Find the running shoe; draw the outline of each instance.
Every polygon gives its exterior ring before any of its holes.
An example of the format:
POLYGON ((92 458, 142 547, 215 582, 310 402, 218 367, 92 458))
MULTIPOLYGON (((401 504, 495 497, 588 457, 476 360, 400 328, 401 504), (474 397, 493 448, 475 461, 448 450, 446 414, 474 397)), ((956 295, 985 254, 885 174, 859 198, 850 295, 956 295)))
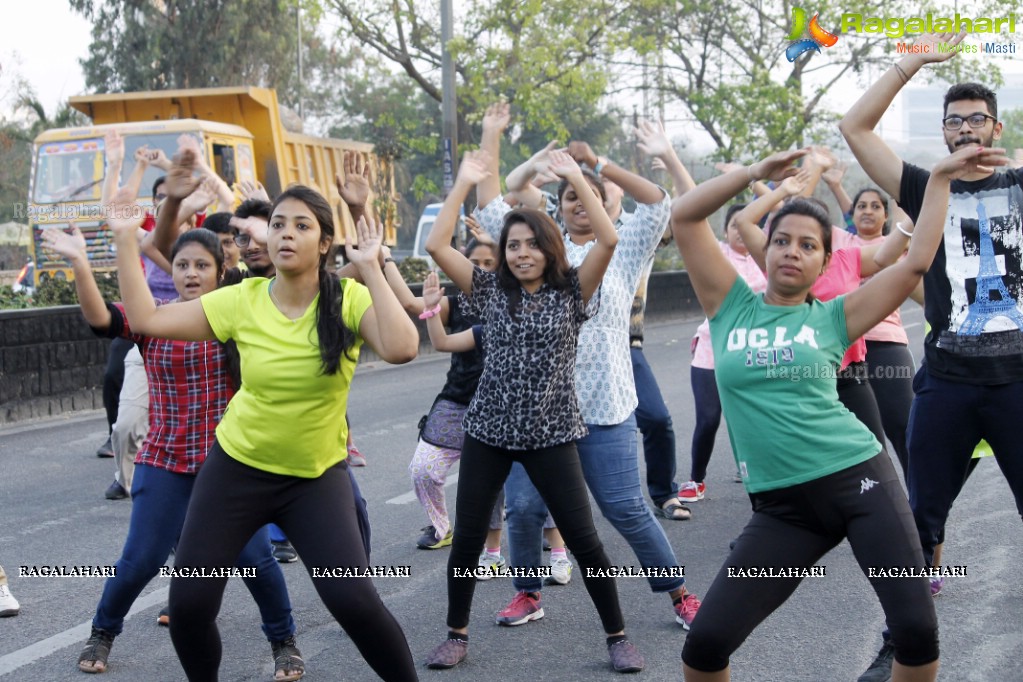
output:
POLYGON ((895 650, 893 645, 890 641, 886 640, 883 644, 877 656, 868 668, 857 680, 857 682, 889 682, 891 678, 895 650))
POLYGON ((488 580, 501 574, 506 565, 506 560, 500 554, 496 555, 491 555, 485 551, 479 558, 478 563, 479 568, 484 569, 477 573, 477 580, 488 580))
POLYGON ((0 584, 0 617, 10 617, 17 616, 20 611, 20 604, 11 593, 7 584, 0 584))
POLYGON ((467 657, 468 643, 465 639, 448 638, 442 644, 438 646, 428 655, 426 664, 428 668, 435 669, 446 669, 454 667, 461 662, 467 657))
POLYGON ((608 650, 612 667, 616 672, 623 673, 641 672, 645 666, 645 659, 635 646, 627 640, 623 640, 608 646, 608 650))
POLYGON ((105 499, 110 500, 118 500, 128 498, 128 493, 125 489, 119 482, 114 480, 104 493, 105 499))
POLYGON ((556 554, 552 553, 550 561, 551 574, 545 578, 544 584, 549 585, 565 585, 570 582, 573 569, 573 564, 566 554, 558 553, 556 554))
POLYGON ((169 615, 169 607, 164 606, 160 611, 158 615, 157 624, 164 627, 169 627, 170 622, 169 615))
POLYGON ((280 563, 292 563, 297 561, 299 557, 295 549, 289 541, 285 540, 283 541, 271 541, 273 556, 280 563))
POLYGON ((706 488, 705 482, 689 481, 681 487, 678 494, 678 498, 685 503, 689 503, 698 501, 704 499, 706 488))
POLYGON ((105 442, 97 449, 96 453, 97 457, 104 458, 111 458, 115 456, 112 446, 112 440, 110 435, 105 442))
POLYGON ((677 623, 683 626, 684 630, 689 630, 694 619, 701 604, 700 600, 693 593, 686 593, 680 602, 674 604, 675 618, 677 623))
POLYGON ((356 467, 364 467, 368 465, 365 457, 358 449, 354 443, 353 443, 347 447, 349 466, 356 467))
POLYGON ((438 538, 435 526, 430 525, 421 529, 423 533, 416 543, 418 548, 423 549, 439 549, 451 545, 453 534, 453 529, 449 529, 448 533, 442 538, 438 538))
POLYGON ((506 608, 499 612, 496 619, 497 625, 516 626, 544 617, 544 613, 539 593, 518 592, 506 608))

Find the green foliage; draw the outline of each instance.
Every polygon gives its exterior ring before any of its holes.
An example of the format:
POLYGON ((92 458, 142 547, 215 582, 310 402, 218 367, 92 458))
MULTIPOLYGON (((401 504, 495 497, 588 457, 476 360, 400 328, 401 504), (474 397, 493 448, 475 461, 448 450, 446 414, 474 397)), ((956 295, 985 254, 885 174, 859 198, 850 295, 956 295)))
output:
POLYGON ((23 309, 32 307, 32 300, 23 292, 15 292, 10 285, 0 285, 0 309, 23 309))
POLYGON ((685 268, 680 254, 677 247, 673 244, 658 248, 655 254, 653 269, 654 272, 670 271, 684 270, 685 268))
POLYGON ((1013 109, 998 113, 1003 125, 1002 136, 995 146, 1000 146, 1005 148, 1011 157, 1015 155, 1023 161, 1023 109, 1013 109))
POLYGON ((409 257, 402 260, 398 265, 399 271, 405 281, 411 284, 422 283, 426 276, 430 271, 428 262, 424 259, 409 257))
POLYGON ((32 299, 33 307, 47 307, 67 305, 76 305, 78 301, 73 282, 52 278, 39 284, 32 299))

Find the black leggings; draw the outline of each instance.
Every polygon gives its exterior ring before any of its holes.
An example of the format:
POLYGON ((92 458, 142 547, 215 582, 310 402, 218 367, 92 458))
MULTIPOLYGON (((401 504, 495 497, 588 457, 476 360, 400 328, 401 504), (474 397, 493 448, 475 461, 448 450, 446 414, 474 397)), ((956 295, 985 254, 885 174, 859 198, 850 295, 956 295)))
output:
POLYGON ((520 462, 546 504, 555 523, 583 571, 584 583, 597 609, 606 633, 612 634, 624 630, 624 624, 614 579, 609 577, 587 577, 588 569, 609 569, 610 563, 595 529, 586 485, 575 443, 569 443, 539 450, 517 451, 490 446, 466 434, 462 450, 456 501, 456 522, 448 567, 448 625, 451 629, 468 627, 472 599, 477 581, 473 573, 484 545, 492 511, 513 462, 520 462))
MULTIPOLYGON (((367 561, 357 522, 351 483, 343 461, 315 479, 272 474, 235 461, 216 442, 198 475, 175 557, 175 568, 231 567, 243 546, 259 528, 273 521, 281 527, 303 560, 322 601, 375 672, 384 680, 417 680, 414 663, 403 631, 381 600, 370 578, 313 578, 313 568, 367 567, 367 561)), ((173 578, 170 587, 170 634, 178 656, 189 680, 217 680, 221 654, 221 641, 215 620, 221 604, 227 578, 173 578)))
POLYGON ((869 578, 868 568, 923 568, 923 556, 909 505, 890 458, 883 452, 863 463, 807 483, 751 495, 754 513, 705 596, 681 654, 685 664, 699 671, 714 672, 727 668, 730 656, 762 621, 783 604, 801 583, 801 577, 767 578, 728 577, 728 568, 808 568, 847 537, 856 558, 881 603, 891 628, 896 658, 902 665, 916 666, 930 663, 938 659, 937 620, 927 578, 869 578))
POLYGON ((898 343, 867 340, 867 363, 870 373, 870 382, 879 409, 884 431, 892 445, 895 454, 901 466, 904 478, 908 478, 908 426, 910 410, 914 396, 912 382, 915 371, 912 355, 905 344, 898 343))
POLYGON ((104 376, 102 397, 108 423, 108 431, 112 431, 113 426, 117 419, 119 407, 119 397, 124 379, 124 365, 125 357, 134 344, 130 339, 119 337, 113 339, 108 350, 108 356, 104 376))
POLYGON ((696 422, 692 440, 691 455, 691 473, 690 480, 701 482, 705 481, 706 472, 713 450, 717 431, 721 422, 722 410, 714 370, 705 368, 691 367, 691 386, 694 397, 695 417, 696 422))
POLYGON ((838 374, 837 383, 838 396, 843 405, 858 418, 861 423, 868 427, 878 441, 881 448, 885 447, 885 436, 877 401, 867 376, 867 365, 862 362, 853 362, 838 374))

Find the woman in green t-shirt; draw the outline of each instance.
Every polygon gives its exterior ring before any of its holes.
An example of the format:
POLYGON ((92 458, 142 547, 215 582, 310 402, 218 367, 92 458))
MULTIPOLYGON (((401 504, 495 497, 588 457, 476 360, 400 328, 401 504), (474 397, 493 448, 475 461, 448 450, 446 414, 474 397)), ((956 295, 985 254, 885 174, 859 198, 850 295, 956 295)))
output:
POLYGON ((935 680, 938 666, 937 619, 923 571, 923 557, 909 505, 890 460, 868 429, 839 403, 834 374, 847 347, 902 304, 929 267, 940 242, 951 180, 984 165, 1005 165, 1004 150, 974 147, 960 150, 935 165, 908 255, 856 290, 823 303, 813 299, 809 291, 829 262, 823 236, 830 224, 828 216, 811 202, 793 201, 780 210, 770 224, 766 249, 767 290, 755 296, 721 252, 707 218, 754 180, 781 180, 797 171, 792 164, 807 151, 780 152, 756 164, 716 177, 675 200, 672 210, 672 230, 700 302, 710 321, 719 391, 736 460, 740 465, 754 513, 703 601, 681 654, 686 682, 724 681, 730 678, 729 657, 764 619, 788 599, 803 577, 823 575, 816 562, 846 537, 885 610, 895 650, 894 680, 935 680))
MULTIPOLYGON (((419 335, 385 280, 378 260, 383 227, 360 218, 357 247, 350 245, 347 252, 365 285, 327 273, 326 266, 335 232, 330 205, 315 189, 293 185, 275 200, 268 228, 267 249, 278 274, 272 279, 254 277, 187 302, 156 307, 141 279, 131 203, 114 206, 110 226, 114 230, 125 310, 134 331, 148 336, 184 340, 235 340, 241 360, 242 386, 232 399, 216 431, 216 440, 197 479, 175 558, 175 572, 170 589, 171 638, 189 680, 217 680, 221 641, 215 622, 229 570, 240 550, 257 529, 273 521, 283 529, 306 565, 321 599, 376 673, 386 680, 414 680, 417 674, 403 631, 381 600, 367 574, 368 562, 357 523, 352 488, 347 472, 345 407, 359 349, 364 340, 385 361, 402 364, 416 357, 419 335)), ((174 172, 188 173, 188 161, 175 164, 174 172)))

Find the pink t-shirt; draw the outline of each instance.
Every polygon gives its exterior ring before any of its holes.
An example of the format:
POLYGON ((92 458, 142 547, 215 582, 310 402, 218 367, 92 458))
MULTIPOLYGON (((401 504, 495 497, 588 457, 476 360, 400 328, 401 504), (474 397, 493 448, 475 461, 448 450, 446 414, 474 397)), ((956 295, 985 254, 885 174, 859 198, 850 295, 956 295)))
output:
MULTIPOLYGON (((850 293, 859 287, 861 278, 861 256, 860 249, 856 247, 838 249, 833 253, 828 266, 823 275, 818 278, 811 289, 811 293, 821 301, 831 300, 841 295, 850 293)), ((847 367, 850 363, 863 361, 866 356, 866 345, 863 338, 859 338, 849 347, 843 357, 840 369, 847 367)))
MULTIPOLYGON (((732 249, 724 242, 719 242, 722 252, 754 293, 762 293, 766 288, 766 278, 751 255, 743 255, 732 249)), ((698 327, 691 346, 693 355, 692 367, 714 370, 714 361, 710 336, 709 323, 707 319, 698 327)))
MULTIPOLYGON (((899 343, 908 346, 908 336, 901 322, 900 310, 896 307, 896 310, 865 334, 863 338, 868 341, 875 341, 899 343)), ((881 243, 886 238, 882 236, 867 240, 852 234, 853 243, 858 246, 872 245, 881 243)), ((871 278, 867 277, 861 280, 861 285, 871 278)))

